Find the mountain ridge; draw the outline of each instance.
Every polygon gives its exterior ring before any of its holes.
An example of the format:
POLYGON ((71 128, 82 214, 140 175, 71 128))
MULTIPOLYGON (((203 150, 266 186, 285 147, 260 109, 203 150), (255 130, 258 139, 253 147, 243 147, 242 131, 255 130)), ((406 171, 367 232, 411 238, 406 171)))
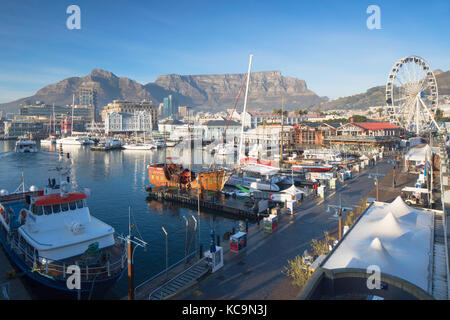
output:
MULTIPOLYGON (((169 74, 160 76, 153 82, 142 84, 126 77, 119 77, 110 71, 99 69, 93 69, 88 75, 81 77, 70 77, 44 87, 38 90, 34 95, 16 100, 8 103, 0 104, 0 109, 9 112, 17 111, 19 105, 27 102, 40 101, 50 104, 54 103, 58 105, 70 105, 72 101, 72 95, 82 86, 95 88, 97 92, 97 103, 99 110, 114 99, 138 101, 145 99, 151 100, 156 104, 161 103, 163 99, 171 93, 181 106, 188 104, 197 110, 208 109, 212 111, 226 110, 232 108, 245 74, 222 74, 188 75, 169 74)), ((249 92, 249 102, 255 109, 271 110, 281 105, 281 95, 285 95, 286 107, 305 106, 326 101, 329 98, 319 96, 307 89, 305 80, 282 76, 281 71, 262 71, 252 73, 249 92)))

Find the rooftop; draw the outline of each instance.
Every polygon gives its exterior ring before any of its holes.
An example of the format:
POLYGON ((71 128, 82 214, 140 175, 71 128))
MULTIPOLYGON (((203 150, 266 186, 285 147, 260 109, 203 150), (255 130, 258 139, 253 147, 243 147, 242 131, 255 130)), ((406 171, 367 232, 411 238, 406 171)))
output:
POLYGON ((433 212, 423 209, 408 207, 399 196, 392 203, 374 202, 347 233, 338 245, 329 255, 322 267, 327 269, 354 268, 366 269, 372 265, 377 265, 383 274, 388 274, 405 280, 431 293, 430 281, 431 277, 433 232, 433 212))

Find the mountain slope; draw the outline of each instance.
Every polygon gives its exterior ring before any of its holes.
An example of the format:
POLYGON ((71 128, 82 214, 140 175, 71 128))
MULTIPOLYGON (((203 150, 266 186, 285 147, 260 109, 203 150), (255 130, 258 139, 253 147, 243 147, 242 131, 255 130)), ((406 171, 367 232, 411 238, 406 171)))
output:
MULTIPOLYGON (((9 112, 17 112, 19 105, 29 101, 41 101, 49 104, 64 105, 72 103, 72 94, 77 92, 81 86, 94 87, 97 91, 97 103, 100 109, 108 103, 115 99, 138 101, 145 99, 158 103, 162 102, 163 98, 171 94, 182 105, 188 104, 196 109, 206 109, 212 111, 224 110, 233 107, 235 100, 245 76, 244 74, 202 75, 178 75, 174 74, 160 76, 155 82, 144 85, 124 77, 118 77, 112 73, 104 70, 94 69, 89 75, 82 77, 74 77, 65 79, 57 83, 49 85, 37 91, 35 95, 8 103, 0 105, 0 109, 9 112)), ((285 95, 285 103, 286 109, 310 105, 316 103, 327 101, 327 98, 322 98, 306 88, 306 81, 290 77, 283 77, 279 71, 269 71, 251 73, 251 83, 249 91, 249 110, 270 110, 281 107, 281 95, 285 95)), ((242 93, 240 103, 241 107, 244 95, 242 93)))
MULTIPOLYGON (((364 93, 354 95, 340 98, 330 101, 321 105, 321 109, 327 110, 332 109, 366 109, 372 106, 380 106, 385 105, 385 86, 378 86, 369 89, 364 93)), ((436 70, 435 75, 438 86, 439 95, 450 95, 450 71, 443 72, 440 70, 436 70)))

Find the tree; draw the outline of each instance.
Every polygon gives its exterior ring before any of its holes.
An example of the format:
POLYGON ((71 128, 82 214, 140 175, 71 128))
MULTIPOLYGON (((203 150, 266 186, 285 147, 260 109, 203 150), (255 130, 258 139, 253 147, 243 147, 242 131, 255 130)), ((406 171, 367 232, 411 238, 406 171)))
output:
POLYGON ((333 241, 337 239, 334 237, 329 236, 329 232, 325 230, 324 234, 324 238, 322 240, 312 239, 311 244, 312 255, 315 257, 317 256, 324 255, 328 254, 330 241, 333 241))
POLYGON ((373 113, 370 109, 367 113, 367 114, 370 118, 373 114, 373 113))
POLYGON ((286 265, 282 271, 282 273, 292 279, 292 284, 301 288, 305 285, 308 280, 310 276, 308 267, 307 265, 303 263, 303 259, 298 255, 292 260, 288 260, 286 265))
POLYGON ((381 108, 378 108, 377 110, 379 117, 380 119, 384 110, 382 109, 384 108, 379 107, 381 108))
POLYGON ((356 122, 365 122, 367 121, 367 117, 359 115, 355 115, 351 117, 350 117, 348 121, 350 121, 351 118, 353 118, 353 121, 356 122))

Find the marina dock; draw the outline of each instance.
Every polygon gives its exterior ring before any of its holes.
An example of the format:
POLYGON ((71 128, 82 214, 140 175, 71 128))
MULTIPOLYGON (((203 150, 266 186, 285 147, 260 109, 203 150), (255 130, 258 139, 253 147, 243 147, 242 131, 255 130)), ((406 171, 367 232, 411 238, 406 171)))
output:
POLYGON ((190 192, 182 191, 178 189, 160 188, 147 188, 148 195, 147 200, 168 201, 181 204, 182 205, 197 209, 200 201, 200 209, 231 216, 235 218, 242 219, 257 220, 263 216, 252 209, 254 204, 250 204, 250 198, 245 199, 235 199, 231 197, 226 198, 224 194, 218 194, 213 196, 209 196, 205 194, 201 195, 199 200, 195 191, 190 192))
POLYGON ((8 299, 13 300, 31 300, 30 294, 28 292, 19 277, 12 277, 11 280, 8 276, 8 273, 13 272, 15 269, 6 255, 2 247, 0 250, 0 300, 8 299), (3 288, 8 288, 7 292, 9 296, 5 297, 3 290, 3 288))

